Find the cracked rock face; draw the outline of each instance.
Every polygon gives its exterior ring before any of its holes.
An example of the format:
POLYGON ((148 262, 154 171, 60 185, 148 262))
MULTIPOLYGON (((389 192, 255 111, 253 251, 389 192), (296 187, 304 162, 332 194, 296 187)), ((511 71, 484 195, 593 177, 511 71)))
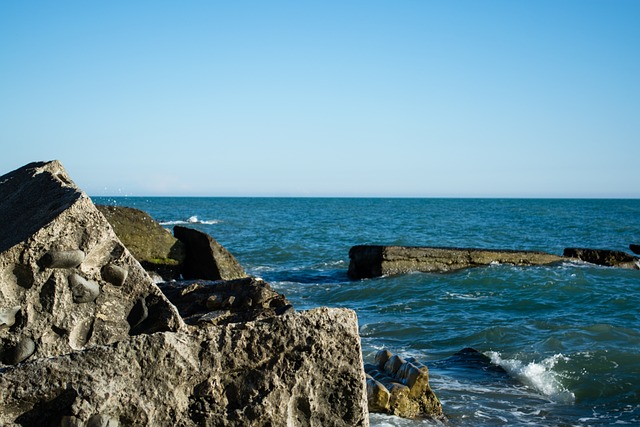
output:
POLYGON ((178 312, 168 301, 118 239, 112 229, 87 196, 75 186, 60 163, 55 161, 29 164, 0 178, 0 363, 13 364, 36 358, 54 356, 95 345, 111 343, 125 339, 130 335, 132 326, 126 319, 138 299, 148 301, 150 314, 146 320, 146 331, 175 331, 184 326, 178 312))
POLYGON ((5 405, 0 414, 0 424, 36 425, 46 416, 51 425, 65 425, 74 419, 80 426, 99 415, 123 425, 240 426, 368 426, 366 395, 356 315, 352 310, 325 308, 273 317, 257 321, 199 328, 189 333, 162 333, 134 336, 127 341, 54 358, 38 360, 5 370, 0 377, 0 400, 5 405))
POLYGON ((59 162, 33 163, 0 178, 0 426, 102 426, 149 425, 212 426, 368 426, 367 396, 356 314, 352 310, 326 308, 296 313, 283 295, 274 292, 268 284, 253 278, 214 282, 167 283, 162 285, 178 307, 170 302, 117 237, 90 199, 73 184, 59 162), (189 323, 182 320, 178 308, 189 323))

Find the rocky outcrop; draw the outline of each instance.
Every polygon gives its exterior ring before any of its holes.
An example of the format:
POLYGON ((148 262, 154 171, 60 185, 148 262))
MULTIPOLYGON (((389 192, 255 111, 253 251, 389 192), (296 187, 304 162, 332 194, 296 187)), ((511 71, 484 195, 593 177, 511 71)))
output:
POLYGON ((286 299, 260 280, 251 278, 227 282, 163 283, 163 287, 178 307, 172 304, 126 248, 88 197, 73 184, 59 162, 33 163, 0 178, 0 412, 0 426, 107 426, 132 425, 227 426, 309 425, 369 426, 364 373, 356 315, 352 310, 326 308, 296 313, 286 299))
POLYGON ((103 214, 114 230, 116 234, 123 244, 147 271, 157 272, 165 280, 178 279, 185 259, 185 249, 184 244, 173 236, 170 231, 164 228, 147 213, 143 211, 129 207, 105 205, 97 205, 98 210, 103 214))
POLYGON ((99 345, 126 340, 131 334, 181 330, 185 326, 176 309, 157 288, 143 269, 119 240, 112 229, 87 196, 75 186, 59 162, 32 163, 0 178, 0 323, 0 362, 10 365, 37 358, 49 357, 99 345))
POLYGON ((174 226, 174 236, 185 244, 186 250, 186 257, 182 271, 182 277, 187 280, 192 279, 219 280, 232 280, 247 277, 247 275, 242 267, 232 254, 229 252, 212 237, 205 233, 195 229, 179 226, 174 226))
POLYGON ((369 412, 386 413, 406 418, 426 417, 440 420, 444 419, 442 405, 430 387, 428 370, 426 366, 414 359, 405 360, 398 355, 394 355, 387 350, 380 350, 375 357, 375 364, 364 365, 367 376, 367 395, 369 412))
POLYGON ((448 272, 471 267, 484 266, 496 263, 523 266, 552 264, 562 261, 562 257, 542 252, 503 250, 492 250, 460 248, 363 245, 351 247, 349 253, 350 263, 348 273, 352 279, 368 278, 412 272, 448 272))
POLYGON ((257 321, 194 329, 189 333, 161 333, 140 335, 109 346, 100 346, 54 358, 41 359, 5 370, 0 374, 0 425, 67 425, 82 426, 99 421, 106 423, 91 425, 205 426, 368 426, 364 372, 361 359, 357 322, 354 312, 346 309, 317 309, 308 312, 287 314, 257 321))
POLYGON ((635 257, 625 252, 619 251, 600 249, 576 248, 566 248, 563 253, 565 257, 571 258, 590 263, 603 266, 637 269, 640 269, 640 262, 638 257, 635 257))
POLYGON ((630 243, 629 248, 634 254, 640 254, 640 245, 636 244, 631 244, 630 243))

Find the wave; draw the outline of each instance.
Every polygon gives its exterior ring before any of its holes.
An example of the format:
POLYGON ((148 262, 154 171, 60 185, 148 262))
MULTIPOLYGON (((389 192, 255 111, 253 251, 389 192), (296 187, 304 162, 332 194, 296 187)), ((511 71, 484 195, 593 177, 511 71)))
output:
POLYGON ((501 367, 507 371, 511 376, 555 401, 567 403, 571 403, 575 401, 575 395, 562 384, 562 374, 554 369, 559 362, 566 362, 570 360, 569 358, 560 353, 544 359, 539 362, 526 362, 516 359, 502 358, 500 353, 493 351, 485 353, 490 358, 492 363, 501 367))
POLYGON ((184 220, 162 221, 158 222, 162 225, 171 225, 194 224, 200 224, 211 225, 218 224, 222 222, 221 220, 200 220, 195 214, 184 220))

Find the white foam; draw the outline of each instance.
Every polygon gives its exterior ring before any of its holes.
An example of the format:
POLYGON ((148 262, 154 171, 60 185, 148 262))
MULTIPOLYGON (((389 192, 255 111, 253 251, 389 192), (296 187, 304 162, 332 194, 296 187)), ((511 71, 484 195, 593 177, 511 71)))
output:
POLYGON ((575 395, 564 387, 561 382, 561 375, 553 369, 559 361, 568 361, 569 358, 561 354, 557 354, 547 358, 539 362, 526 362, 516 359, 503 359, 499 353, 491 351, 485 354, 491 358, 491 362, 502 367, 513 377, 518 379, 528 386, 533 388, 544 395, 556 401, 571 402, 575 401, 575 395))
POLYGON ((160 222, 161 225, 173 225, 192 224, 196 224, 213 225, 218 224, 222 222, 221 220, 200 220, 195 214, 185 220, 181 220, 167 221, 160 222))

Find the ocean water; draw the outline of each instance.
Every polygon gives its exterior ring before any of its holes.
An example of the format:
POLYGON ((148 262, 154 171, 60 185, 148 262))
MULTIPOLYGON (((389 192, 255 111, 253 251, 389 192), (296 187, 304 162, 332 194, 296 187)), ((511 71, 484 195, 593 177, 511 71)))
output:
MULTIPOLYGON (((399 355, 416 357, 430 367, 430 384, 441 400, 450 426, 587 426, 640 425, 640 271, 600 267, 584 263, 567 263, 545 267, 519 267, 496 265, 444 274, 418 273, 355 281, 347 279, 349 247, 359 244, 449 246, 500 249, 540 250, 560 254, 565 247, 588 247, 627 251, 630 243, 640 244, 640 200, 419 199, 315 198, 93 198, 96 203, 130 206, 145 210, 168 228, 181 223, 209 233, 234 254, 248 272, 269 282, 300 310, 321 306, 350 307, 358 313, 365 362, 371 362, 376 351, 386 348, 399 355), (487 357, 486 363, 454 355, 469 346, 487 357)), ((428 420, 408 420, 372 413, 371 424, 378 427, 442 425, 428 420)))

